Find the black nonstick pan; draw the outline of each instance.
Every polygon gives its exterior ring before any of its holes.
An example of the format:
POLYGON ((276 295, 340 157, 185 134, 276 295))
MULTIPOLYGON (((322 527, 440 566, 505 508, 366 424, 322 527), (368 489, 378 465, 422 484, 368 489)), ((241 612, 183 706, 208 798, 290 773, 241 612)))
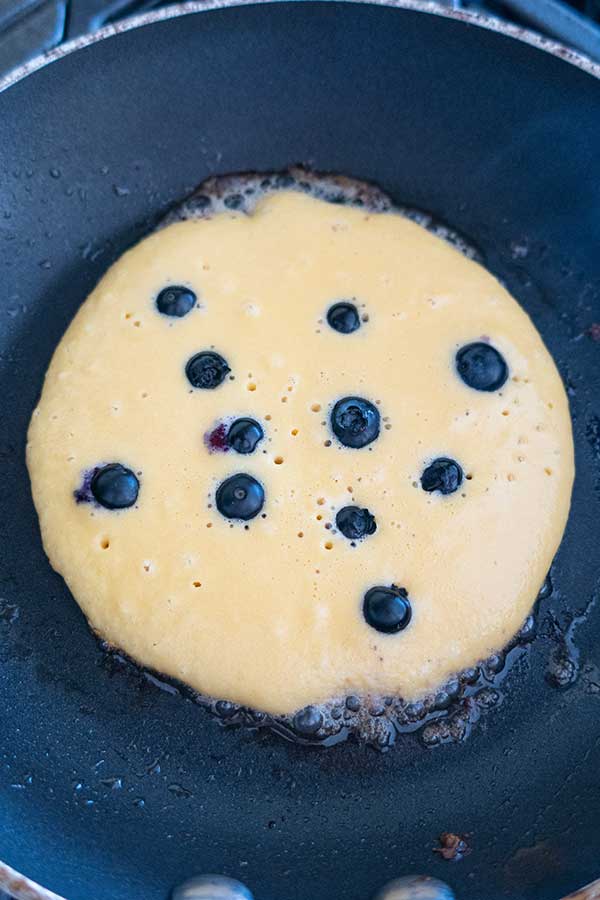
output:
MULTIPOLYGON (((243 880, 259 900, 368 900, 388 879, 417 871, 448 881, 460 900, 555 900, 600 875, 600 605, 597 601, 600 551, 600 68, 539 39, 428 3, 284 3, 252 4, 220 3, 184 5, 107 31, 23 77, 0 94, 0 859, 68 900, 165 900, 173 886, 196 873, 217 872, 243 880), (78 306, 112 261, 201 180, 214 173, 282 169, 295 162, 376 182, 399 203, 425 210, 464 234, 532 316, 560 368, 569 393, 576 440, 577 474, 570 523, 537 616, 537 636, 498 687, 501 704, 483 717, 466 741, 428 748, 417 734, 402 736, 387 754, 350 741, 328 749, 297 746, 270 732, 223 726, 198 706, 103 653, 42 549, 24 461, 25 432, 53 349, 78 306), (442 831, 464 835, 471 852, 455 862, 435 852, 442 831)), ((12 892, 25 897, 25 884, 11 878, 12 892)))

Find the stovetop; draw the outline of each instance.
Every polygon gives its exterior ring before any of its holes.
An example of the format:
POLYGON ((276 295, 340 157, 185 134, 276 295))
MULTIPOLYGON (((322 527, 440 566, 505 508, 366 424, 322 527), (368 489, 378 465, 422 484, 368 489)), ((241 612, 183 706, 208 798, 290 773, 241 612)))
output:
MULTIPOLYGON (((67 40, 127 17, 169 5, 159 0, 0 0, 0 77, 11 69, 67 40)), ((452 8, 484 12, 526 26, 584 52, 600 62, 600 0, 439 0, 452 8)))

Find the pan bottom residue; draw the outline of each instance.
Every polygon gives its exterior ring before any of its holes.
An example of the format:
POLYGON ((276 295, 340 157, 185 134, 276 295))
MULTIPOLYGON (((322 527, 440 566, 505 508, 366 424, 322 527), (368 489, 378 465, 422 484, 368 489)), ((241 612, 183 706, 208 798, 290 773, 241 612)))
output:
MULTIPOLYGON (((547 600, 552 592, 552 582, 549 574, 538 597, 534 611, 529 615, 515 638, 501 651, 481 661, 478 665, 457 674, 438 690, 415 702, 408 703, 397 697, 349 695, 306 707, 291 715, 272 715, 227 701, 206 697, 178 681, 139 666, 122 652, 100 641, 105 656, 104 665, 111 675, 127 674, 138 680, 140 686, 145 683, 168 693, 189 699, 219 721, 225 727, 244 727, 251 730, 266 730, 299 745, 327 748, 351 739, 380 751, 388 751, 402 735, 414 735, 428 748, 464 741, 483 716, 502 702, 506 679, 514 665, 527 654, 529 646, 536 637, 540 603, 547 600)), ((547 677, 559 687, 575 665, 566 652, 552 657, 547 677)))

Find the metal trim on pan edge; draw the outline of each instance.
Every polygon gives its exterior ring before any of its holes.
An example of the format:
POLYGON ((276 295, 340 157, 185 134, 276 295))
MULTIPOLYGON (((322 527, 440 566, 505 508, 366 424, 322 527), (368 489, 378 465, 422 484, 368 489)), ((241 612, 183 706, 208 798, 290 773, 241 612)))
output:
MULTIPOLYGON (((0 80, 0 93, 28 75, 73 52, 105 39, 132 29, 186 15, 230 7, 270 2, 280 2, 280 0, 192 0, 136 16, 104 27, 97 31, 74 39, 14 69, 0 80)), ((582 54, 534 32, 496 18, 474 12, 455 10, 429 0, 341 0, 344 2, 386 6, 420 12, 457 20, 508 36, 556 56, 595 77, 600 79, 600 65, 582 54)), ((58 895, 32 881, 0 861, 0 888, 10 893, 15 900, 65 900, 58 895)))
MULTIPOLYGON (((43 54, 16 68, 0 79, 0 92, 37 70, 71 53, 109 37, 143 26, 185 15, 225 8, 269 2, 279 2, 279 0, 191 0, 162 9, 141 14, 104 27, 95 32, 80 36, 43 54)), ((420 12, 457 20, 508 36, 556 56, 595 77, 600 79, 600 65, 583 54, 533 31, 488 15, 470 11, 453 9, 432 0, 341 0, 344 2, 386 6, 420 12)))
POLYGON ((10 867, 0 861, 0 888, 9 893, 16 900, 65 900, 62 897, 42 887, 10 867))

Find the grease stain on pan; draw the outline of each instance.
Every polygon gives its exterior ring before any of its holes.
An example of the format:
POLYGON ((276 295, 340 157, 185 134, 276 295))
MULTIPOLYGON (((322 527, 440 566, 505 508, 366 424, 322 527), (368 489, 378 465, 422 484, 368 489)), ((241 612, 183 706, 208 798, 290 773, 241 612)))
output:
POLYGON ((408 703, 397 697, 359 696, 338 697, 326 703, 307 707, 288 716, 275 716, 230 702, 204 696, 181 683, 140 667, 123 653, 100 641, 100 645, 105 652, 105 665, 110 674, 122 673, 139 678, 141 684, 147 684, 171 694, 175 693, 188 698, 211 714, 225 727, 240 726, 253 730, 267 730, 296 744, 328 748, 352 738, 379 751, 387 751, 403 735, 416 734, 427 748, 464 740, 482 715, 502 702, 502 683, 514 663, 522 658, 536 631, 534 616, 530 615, 513 641, 504 651, 457 675, 435 693, 427 696, 418 702, 408 703))
POLYGON ((580 625, 585 622, 590 612, 595 606, 598 596, 594 592, 580 611, 562 613, 562 617, 552 612, 548 612, 548 636, 555 642, 555 646, 550 656, 546 672, 546 680, 554 687, 560 689, 568 688, 576 682, 579 676, 580 668, 580 653, 574 639, 575 632, 580 625))

